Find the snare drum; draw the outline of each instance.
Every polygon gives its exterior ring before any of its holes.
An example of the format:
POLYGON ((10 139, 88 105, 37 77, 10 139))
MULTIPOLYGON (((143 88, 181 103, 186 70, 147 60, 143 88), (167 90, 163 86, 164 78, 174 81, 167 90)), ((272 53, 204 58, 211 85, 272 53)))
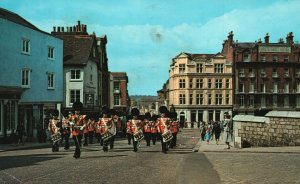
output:
POLYGON ((58 132, 56 133, 52 135, 51 134, 51 138, 53 142, 54 143, 55 143, 63 138, 61 138, 61 134, 62 133, 58 132))
POLYGON ((171 131, 169 130, 166 131, 162 134, 163 142, 168 142, 172 140, 173 136, 171 131))
POLYGON ((135 140, 135 141, 139 141, 143 140, 144 136, 143 132, 141 129, 139 130, 134 134, 133 135, 133 136, 135 140))

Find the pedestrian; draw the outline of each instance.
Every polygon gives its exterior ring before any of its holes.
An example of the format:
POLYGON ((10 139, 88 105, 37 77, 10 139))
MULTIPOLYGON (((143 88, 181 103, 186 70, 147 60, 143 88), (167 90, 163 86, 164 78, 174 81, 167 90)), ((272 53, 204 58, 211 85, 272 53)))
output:
POLYGON ((213 131, 215 136, 216 144, 218 145, 219 144, 219 140, 221 132, 221 128, 219 122, 215 122, 213 127, 213 131))
POLYGON ((25 128, 23 122, 20 122, 17 126, 16 133, 17 131, 17 144, 23 143, 21 144, 24 145, 24 142, 23 137, 25 132, 25 128))
POLYGON ((233 139, 233 134, 232 136, 233 130, 233 123, 230 115, 229 114, 225 114, 224 127, 224 132, 225 142, 227 146, 226 150, 227 149, 231 149, 229 148, 233 146, 230 145, 230 141, 231 143, 233 139))
POLYGON ((205 137, 204 138, 207 144, 209 144, 209 142, 211 138, 211 129, 209 125, 206 126, 206 130, 205 137))
POLYGON ((202 122, 200 126, 200 128, 201 140, 204 141, 205 140, 204 137, 205 139, 206 129, 206 122, 202 122))

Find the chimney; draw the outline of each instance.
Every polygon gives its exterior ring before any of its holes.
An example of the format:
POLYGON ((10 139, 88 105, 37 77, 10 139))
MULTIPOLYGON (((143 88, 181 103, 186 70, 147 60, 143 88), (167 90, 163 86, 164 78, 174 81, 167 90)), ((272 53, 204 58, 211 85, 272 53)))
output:
POLYGON ((76 26, 73 26, 73 32, 76 32, 77 31, 76 26))
POLYGON ((257 42, 258 43, 262 43, 261 38, 259 38, 257 42))
POLYGON ((286 42, 288 45, 292 45, 294 43, 293 39, 294 35, 293 37, 293 32, 290 32, 288 35, 287 33, 286 42))
POLYGON ((283 44, 284 43, 283 38, 279 38, 279 39, 278 43, 283 44))
POLYGON ((234 45, 233 44, 233 31, 230 31, 228 34, 228 41, 230 46, 234 45))
POLYGON ((58 32, 60 32, 60 27, 58 25, 58 32))
POLYGON ((269 36, 267 32, 264 38, 265 39, 265 43, 268 44, 269 44, 269 36))
POLYGON ((87 32, 87 25, 84 25, 84 27, 83 32, 87 32))
POLYGON ((62 31, 63 33, 64 31, 64 27, 61 27, 62 31))
POLYGON ((56 32, 56 28, 57 27, 53 26, 53 32, 56 32))

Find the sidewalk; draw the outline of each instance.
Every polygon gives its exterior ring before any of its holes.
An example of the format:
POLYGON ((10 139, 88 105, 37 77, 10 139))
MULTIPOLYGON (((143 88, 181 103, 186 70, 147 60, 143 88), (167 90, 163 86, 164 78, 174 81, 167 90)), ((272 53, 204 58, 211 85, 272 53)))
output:
MULTIPOLYGON (((236 148, 232 147, 229 149, 225 149, 228 147, 227 146, 222 139, 219 141, 219 145, 216 144, 216 141, 210 141, 208 145, 206 142, 207 141, 203 141, 199 140, 199 141, 194 148, 194 151, 197 152, 227 152, 225 153, 232 152, 237 152, 244 153, 242 152, 253 153, 295 153, 300 154, 300 146, 296 146, 274 147, 259 147, 241 148, 236 148)), ((233 145, 233 143, 230 144, 233 145)))
POLYGON ((51 143, 52 142, 48 141, 46 143, 30 142, 25 142, 25 144, 24 145, 20 144, 19 145, 15 144, 0 144, 0 152, 8 151, 19 150, 33 149, 36 148, 36 149, 41 148, 45 148, 49 147, 50 149, 51 145, 51 143))

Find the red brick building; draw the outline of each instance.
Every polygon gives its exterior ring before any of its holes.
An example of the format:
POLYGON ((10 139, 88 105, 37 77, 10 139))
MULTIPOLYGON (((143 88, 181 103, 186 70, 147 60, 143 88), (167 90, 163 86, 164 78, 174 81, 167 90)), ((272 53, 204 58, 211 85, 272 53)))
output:
POLYGON ((128 77, 126 72, 111 72, 112 77, 110 89, 111 89, 112 93, 111 98, 110 96, 111 101, 111 105, 110 107, 120 112, 128 114, 127 113, 129 112, 130 102, 130 98, 128 94, 128 88, 127 90, 128 84, 128 77))
POLYGON ((233 87, 234 91, 233 104, 233 112, 236 114, 247 114, 262 115, 271 110, 289 110, 293 111, 300 110, 300 44, 294 43, 292 32, 288 33, 285 42, 281 37, 277 43, 269 43, 269 34, 266 34, 263 43, 260 39, 254 42, 241 42, 241 43, 233 41, 233 33, 230 32, 227 40, 224 41, 223 46, 222 53, 226 56, 229 61, 233 62, 233 87))

